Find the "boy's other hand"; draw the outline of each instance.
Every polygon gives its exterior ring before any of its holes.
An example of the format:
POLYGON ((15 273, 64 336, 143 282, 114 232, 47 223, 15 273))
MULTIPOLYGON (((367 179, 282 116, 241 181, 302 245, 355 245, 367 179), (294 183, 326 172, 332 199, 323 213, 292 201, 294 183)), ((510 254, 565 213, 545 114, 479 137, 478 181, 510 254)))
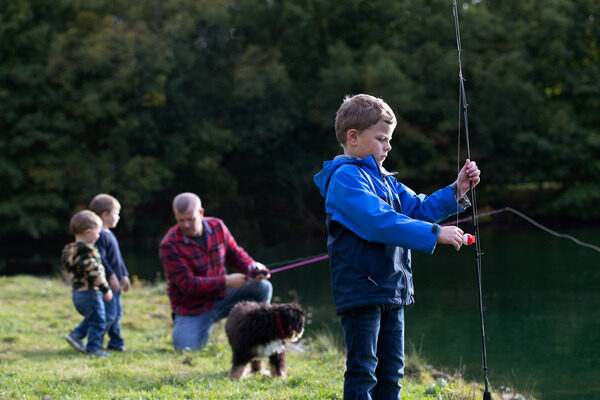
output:
POLYGON ((114 293, 118 293, 120 290, 120 284, 116 274, 111 274, 109 277, 109 281, 110 287, 114 293))
POLYGON ((111 290, 109 288, 108 292, 104 293, 103 295, 103 299, 108 302, 112 300, 113 294, 111 290))
POLYGON ((437 239, 437 243, 451 245, 458 251, 463 244, 462 239, 464 232, 460 228, 453 226, 444 226, 440 228, 440 232, 437 239))
POLYGON ((125 292, 129 291, 131 286, 130 281, 128 277, 129 276, 124 276, 122 282, 122 287, 124 292, 125 292))
POLYGON ((458 175, 457 182, 458 188, 462 197, 470 188, 469 184, 470 182, 474 188, 480 181, 480 171, 478 167, 475 162, 467 159, 464 165, 461 169, 458 175))

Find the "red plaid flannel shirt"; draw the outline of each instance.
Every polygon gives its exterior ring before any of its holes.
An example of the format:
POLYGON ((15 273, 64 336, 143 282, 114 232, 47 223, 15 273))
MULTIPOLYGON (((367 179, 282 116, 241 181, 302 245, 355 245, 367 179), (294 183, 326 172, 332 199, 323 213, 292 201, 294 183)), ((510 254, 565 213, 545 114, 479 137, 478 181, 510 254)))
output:
POLYGON ((225 263, 231 267, 242 273, 248 273, 249 267, 254 264, 254 260, 249 256, 243 248, 239 247, 223 221, 217 218, 205 217, 203 221, 203 240, 198 243, 194 238, 186 237, 177 225, 171 227, 160 243, 159 256, 164 268, 168 285, 167 289, 173 313, 180 315, 197 315, 205 313, 214 308, 214 300, 224 298, 226 290, 225 279, 226 272, 225 263))

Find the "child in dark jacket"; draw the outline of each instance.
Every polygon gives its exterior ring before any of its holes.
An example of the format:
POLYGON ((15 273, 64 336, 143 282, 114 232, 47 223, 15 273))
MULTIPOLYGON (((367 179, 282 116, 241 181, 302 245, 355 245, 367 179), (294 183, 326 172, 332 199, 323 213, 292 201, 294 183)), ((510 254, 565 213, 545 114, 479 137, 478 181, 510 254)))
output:
POLYGON ((72 275, 73 302, 77 310, 84 318, 80 325, 65 337, 68 343, 78 351, 99 356, 109 355, 101 349, 102 341, 106 326, 106 319, 103 299, 110 302, 112 296, 112 292, 105 278, 105 273, 98 250, 94 245, 99 236, 102 222, 98 216, 89 210, 79 212, 73 216, 70 222, 70 228, 75 237, 75 241, 66 245, 62 251, 63 268, 72 275), (83 346, 82 339, 88 334, 87 344, 83 346))
POLYGON ((113 298, 105 303, 107 323, 107 331, 109 338, 107 349, 113 351, 124 351, 124 340, 121 333, 122 305, 121 290, 127 292, 130 288, 129 274, 122 256, 117 238, 111 230, 116 227, 120 217, 121 205, 115 197, 107 194, 99 194, 94 197, 90 203, 90 210, 94 211, 101 219, 103 224, 99 239, 96 243, 106 270, 106 275, 113 292, 113 298))
POLYGON ((340 315, 346 343, 347 357, 344 387, 344 399, 400 399, 401 386, 404 370, 404 306, 414 303, 410 248, 432 254, 437 243, 451 245, 457 250, 461 248, 463 231, 455 226, 441 227, 435 223, 462 211, 471 204, 464 195, 471 185, 478 185, 480 172, 475 162, 467 160, 454 183, 428 196, 419 195, 398 181, 382 166, 391 148, 390 142, 397 122, 392 109, 382 99, 362 94, 345 98, 336 115, 335 126, 336 136, 345 153, 325 163, 323 168, 314 179, 325 201, 332 288, 336 311, 340 315))

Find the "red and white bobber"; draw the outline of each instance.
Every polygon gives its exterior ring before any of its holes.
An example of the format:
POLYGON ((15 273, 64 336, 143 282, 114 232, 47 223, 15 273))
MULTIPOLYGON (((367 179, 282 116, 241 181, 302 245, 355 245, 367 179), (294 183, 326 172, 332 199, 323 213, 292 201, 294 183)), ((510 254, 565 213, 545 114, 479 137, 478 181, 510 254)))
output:
POLYGON ((467 233, 466 232, 463 236, 462 241, 463 241, 463 245, 469 246, 475 243, 475 236, 467 233))

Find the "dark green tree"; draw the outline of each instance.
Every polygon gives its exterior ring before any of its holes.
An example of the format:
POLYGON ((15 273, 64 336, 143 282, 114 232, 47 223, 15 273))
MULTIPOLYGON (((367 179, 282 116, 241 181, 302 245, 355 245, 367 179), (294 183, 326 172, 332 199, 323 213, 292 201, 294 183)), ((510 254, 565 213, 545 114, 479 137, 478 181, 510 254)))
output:
MULTIPOLYGON (((66 233, 67 219, 99 192, 113 193, 123 204, 123 233, 156 240, 172 222, 170 203, 176 192, 194 191, 202 197, 208 214, 222 217, 243 237, 272 242, 293 235, 300 237, 323 230, 323 203, 311 179, 325 161, 340 153, 333 129, 334 114, 345 95, 365 92, 383 97, 396 112, 398 123, 386 168, 399 171, 399 178, 418 191, 428 192, 454 179, 457 173, 458 133, 458 63, 451 0, 303 1, 203 0, 126 1, 23 0, 18 2, 0 1, 0 188, 0 237, 21 233, 36 237, 66 233)), ((510 205, 535 215, 591 220, 600 216, 595 204, 600 200, 599 125, 600 6, 591 0, 535 0, 494 2, 459 1, 465 81, 469 103, 471 152, 484 171, 480 200, 484 208, 510 205)), ((466 157, 463 137, 460 144, 460 161, 466 157)))

